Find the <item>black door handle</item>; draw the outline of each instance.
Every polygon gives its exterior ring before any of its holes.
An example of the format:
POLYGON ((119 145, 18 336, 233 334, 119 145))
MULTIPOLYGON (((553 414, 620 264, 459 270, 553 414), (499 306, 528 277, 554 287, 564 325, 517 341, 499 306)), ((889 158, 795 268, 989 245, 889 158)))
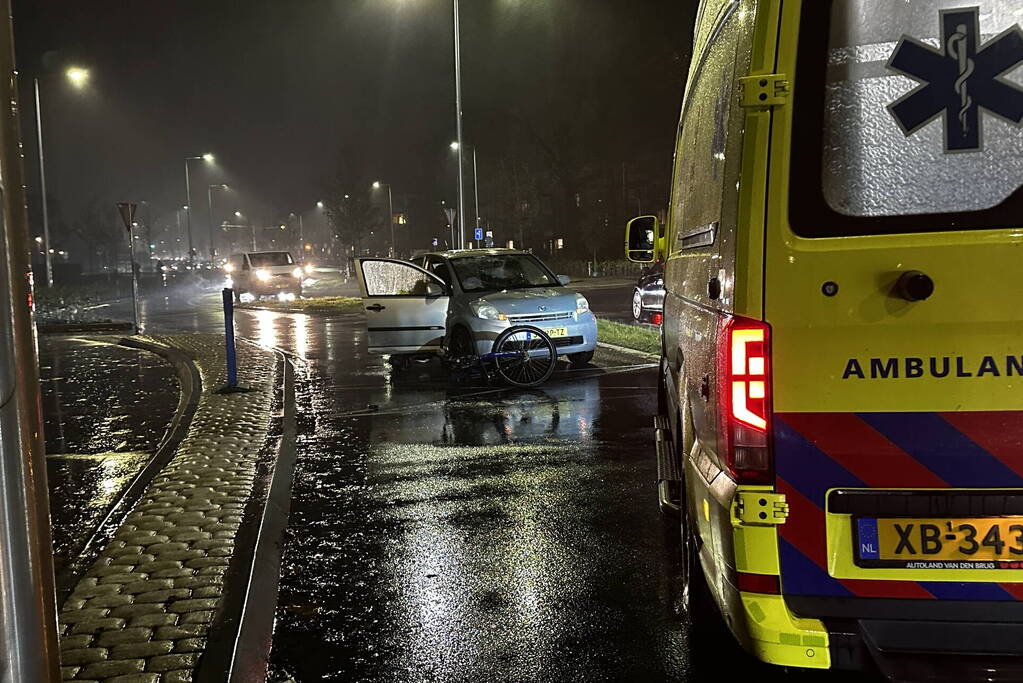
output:
POLYGON ((366 310, 370 311, 379 312, 380 312, 386 309, 386 307, 379 304, 373 304, 375 305, 366 307, 366 310))

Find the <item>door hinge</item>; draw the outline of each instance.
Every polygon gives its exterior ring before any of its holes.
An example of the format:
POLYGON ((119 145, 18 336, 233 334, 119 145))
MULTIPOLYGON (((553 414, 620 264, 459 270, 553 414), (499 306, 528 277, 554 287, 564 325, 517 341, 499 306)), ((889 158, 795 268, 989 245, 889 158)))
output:
POLYGON ((767 74, 743 77, 739 81, 742 86, 742 106, 753 108, 767 108, 781 105, 786 102, 791 91, 790 82, 785 74, 767 74))
POLYGON ((764 526, 784 524, 790 511, 784 494, 765 491, 741 491, 736 493, 731 510, 731 520, 733 527, 747 525, 764 526))

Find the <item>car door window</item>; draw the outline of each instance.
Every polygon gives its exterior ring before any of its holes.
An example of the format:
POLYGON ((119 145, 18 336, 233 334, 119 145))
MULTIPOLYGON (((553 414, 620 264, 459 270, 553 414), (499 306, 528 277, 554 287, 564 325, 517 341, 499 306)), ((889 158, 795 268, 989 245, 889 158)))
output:
POLYGON ((366 286, 368 296, 373 297, 427 296, 431 294, 436 294, 436 288, 431 293, 430 286, 439 287, 441 283, 434 278, 411 264, 392 261, 363 261, 361 265, 366 286))
POLYGON ((425 265, 425 269, 432 274, 436 276, 449 286, 451 285, 451 274, 446 262, 440 258, 429 258, 425 265))

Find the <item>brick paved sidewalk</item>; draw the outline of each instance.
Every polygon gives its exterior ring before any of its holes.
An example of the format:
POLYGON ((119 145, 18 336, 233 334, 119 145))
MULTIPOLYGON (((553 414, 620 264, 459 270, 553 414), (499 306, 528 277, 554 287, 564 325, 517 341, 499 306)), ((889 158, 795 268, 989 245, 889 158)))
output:
POLYGON ((149 342, 176 348, 192 357, 202 376, 203 394, 188 432, 168 466, 153 480, 139 504, 126 518, 60 610, 62 676, 66 680, 123 683, 171 683, 191 680, 208 632, 224 593, 224 575, 228 568, 245 507, 254 489, 257 459, 268 437, 275 386, 277 357, 274 353, 239 343, 239 383, 254 390, 250 393, 222 395, 213 393, 225 383, 223 337, 209 334, 142 338, 149 342))

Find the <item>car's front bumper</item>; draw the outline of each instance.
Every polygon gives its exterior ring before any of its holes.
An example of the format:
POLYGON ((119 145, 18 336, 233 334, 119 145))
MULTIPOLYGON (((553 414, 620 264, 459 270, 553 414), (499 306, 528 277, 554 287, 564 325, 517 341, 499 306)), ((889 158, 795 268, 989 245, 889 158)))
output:
POLYGON ((546 331, 563 327, 567 334, 561 337, 553 337, 559 356, 592 351, 596 348, 597 338, 597 329, 596 320, 592 313, 588 312, 568 319, 548 321, 500 321, 475 318, 468 323, 480 355, 491 353, 494 342, 501 333, 513 326, 531 326, 546 331))

